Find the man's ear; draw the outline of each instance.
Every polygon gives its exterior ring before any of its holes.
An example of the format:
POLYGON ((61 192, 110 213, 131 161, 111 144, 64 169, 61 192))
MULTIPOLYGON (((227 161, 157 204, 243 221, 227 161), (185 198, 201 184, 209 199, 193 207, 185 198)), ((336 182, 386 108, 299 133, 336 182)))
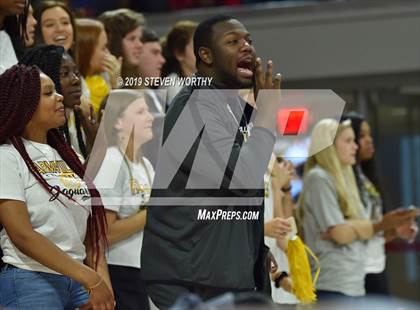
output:
POLYGON ((199 56, 202 62, 207 63, 205 64, 210 65, 213 63, 212 54, 210 48, 206 47, 200 47, 198 51, 199 56))

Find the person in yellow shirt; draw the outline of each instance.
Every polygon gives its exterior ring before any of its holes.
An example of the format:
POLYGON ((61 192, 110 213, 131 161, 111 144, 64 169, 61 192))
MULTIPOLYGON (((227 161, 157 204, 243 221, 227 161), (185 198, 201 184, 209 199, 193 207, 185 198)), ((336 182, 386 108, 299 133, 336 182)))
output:
POLYGON ((117 78, 120 77, 121 71, 122 56, 118 59, 110 53, 107 47, 108 43, 107 35, 101 22, 91 19, 84 18, 76 20, 76 26, 78 35, 77 40, 77 53, 78 65, 81 73, 89 90, 89 99, 96 116, 98 114, 101 102, 109 93, 112 88, 117 88, 117 78))

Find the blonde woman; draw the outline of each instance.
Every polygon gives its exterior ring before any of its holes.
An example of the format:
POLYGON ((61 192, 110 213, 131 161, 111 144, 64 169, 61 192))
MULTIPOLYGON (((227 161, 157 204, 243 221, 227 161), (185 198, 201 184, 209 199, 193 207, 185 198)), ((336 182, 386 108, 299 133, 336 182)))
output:
POLYGON ((108 266, 117 304, 116 309, 130 310, 139 309, 146 310, 150 308, 144 282, 140 273, 141 263, 140 257, 143 239, 143 231, 146 221, 146 214, 145 205, 149 199, 154 173, 151 163, 142 155, 142 145, 153 138, 152 126, 153 117, 150 113, 143 93, 132 90, 113 90, 109 95, 101 126, 104 126, 108 147, 98 173, 95 178, 95 183, 103 198, 108 228, 107 234, 109 245, 108 266))
POLYGON ((304 185, 300 203, 304 237, 306 243, 318 257, 321 268, 321 272, 316 285, 319 300, 348 297, 359 297, 365 295, 364 283, 365 277, 365 271, 364 267, 366 248, 366 242, 377 232, 394 227, 409 218, 410 214, 405 211, 396 211, 386 214, 381 221, 373 224, 365 213, 358 192, 352 166, 356 160, 357 146, 355 142, 355 135, 349 120, 340 124, 332 119, 323 119, 314 127, 311 138, 310 154, 315 154, 306 162, 304 177, 304 185), (313 153, 320 145, 328 141, 333 141, 333 144, 317 153, 313 153))

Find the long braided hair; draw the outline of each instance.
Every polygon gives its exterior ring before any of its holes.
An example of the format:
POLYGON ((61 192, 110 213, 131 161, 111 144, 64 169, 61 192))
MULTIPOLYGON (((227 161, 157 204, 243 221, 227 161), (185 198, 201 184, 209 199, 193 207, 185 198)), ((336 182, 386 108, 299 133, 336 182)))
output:
MULTIPOLYGON (((73 198, 48 184, 34 164, 26 150, 21 136, 26 126, 31 119, 38 106, 40 98, 40 69, 34 66, 15 65, 0 76, 0 145, 10 141, 22 157, 26 165, 31 173, 47 192, 53 196, 61 194, 74 201, 73 198)), ((66 142, 63 136, 58 129, 52 129, 48 131, 47 138, 48 144, 55 149, 70 168, 82 179, 87 183, 92 200, 92 212, 88 219, 88 233, 91 237, 91 241, 95 256, 95 269, 97 266, 102 244, 106 243, 106 221, 104 209, 99 193, 91 180, 85 177, 85 170, 77 155, 74 151, 66 142)))
MULTIPOLYGON (((44 45, 42 44, 29 50, 23 57, 20 62, 21 63, 27 65, 36 65, 47 75, 53 80, 58 93, 62 94, 61 82, 60 81, 60 72, 61 62, 65 53, 64 48, 60 46, 52 45, 44 45)), ((83 156, 86 159, 88 155, 87 148, 83 138, 80 116, 75 112, 74 114, 78 145, 83 156)), ((67 121, 60 129, 68 144, 71 145, 71 140, 67 121)))

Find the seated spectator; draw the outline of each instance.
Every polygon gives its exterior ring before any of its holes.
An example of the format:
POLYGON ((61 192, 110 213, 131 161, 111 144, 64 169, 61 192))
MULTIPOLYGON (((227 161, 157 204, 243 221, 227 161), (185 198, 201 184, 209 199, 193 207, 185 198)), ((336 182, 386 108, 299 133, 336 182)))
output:
MULTIPOLYGON (((178 21, 169 32, 164 41, 163 48, 163 54, 167 62, 162 66, 162 76, 175 79, 178 77, 191 77, 196 71, 196 60, 193 49, 193 38, 194 32, 198 24, 194 21, 178 21)), ((168 105, 184 85, 177 83, 175 86, 167 87, 167 101, 168 105)))
POLYGON ((8 16, 5 21, 5 29, 9 34, 18 60, 20 59, 28 48, 33 46, 35 38, 35 30, 37 23, 36 19, 34 18, 32 5, 29 4, 26 17, 26 23, 24 28, 23 25, 25 18, 25 12, 20 17, 12 16, 8 16))
POLYGON ((10 33, 12 33, 12 37, 16 37, 18 41, 23 40, 23 35, 20 31, 20 27, 25 27, 27 18, 25 12, 28 8, 29 3, 23 4, 18 2, 12 1, 7 1, 1 0, 0 5, 0 74, 4 72, 8 68, 14 65, 18 62, 15 50, 10 37, 10 33), (7 30, 6 32, 5 27, 7 30))
POLYGON ((111 88, 117 88, 117 79, 121 73, 121 67, 122 57, 118 61, 107 49, 108 42, 107 35, 101 22, 91 19, 77 19, 76 22, 78 36, 77 37, 77 58, 80 71, 85 80, 86 84, 89 89, 90 99, 95 115, 99 112, 100 105, 105 96, 107 96, 111 88))
POLYGON ((143 29, 146 23, 142 14, 128 9, 119 9, 111 11, 107 11, 101 14, 98 18, 104 25, 108 38, 108 47, 112 55, 118 58, 122 56, 122 63, 121 74, 124 82, 123 87, 134 88, 136 83, 125 83, 127 77, 138 78, 139 74, 138 67, 140 63, 140 56, 142 52, 143 44, 141 40, 143 29))
POLYGON ((162 67, 166 61, 162 54, 162 48, 160 43, 159 38, 153 30, 145 28, 143 32, 142 39, 143 46, 143 50, 140 56, 140 62, 139 66, 141 77, 161 77, 162 73, 162 67))
MULTIPOLYGON (((60 1, 47 0, 39 2, 35 9, 35 17, 39 24, 36 28, 35 37, 35 43, 37 44, 44 43, 50 45, 56 45, 63 46, 66 52, 78 63, 77 54, 77 33, 76 24, 74 16, 67 5, 60 1)), ((81 107, 85 114, 90 114, 90 106, 91 106, 89 89, 83 77, 81 75, 80 79, 82 90, 81 107)), ((75 120, 74 114, 70 114, 68 117, 68 121, 72 124, 75 120)), ((93 135, 96 128, 92 127, 93 135)))
POLYGON ((27 21, 26 26, 26 30, 24 39, 25 41, 25 48, 28 48, 33 46, 35 42, 35 30, 38 23, 34 16, 33 8, 32 5, 29 5, 27 21))
POLYGON ((39 2, 38 6, 35 7, 35 13, 34 11, 35 18, 38 22, 38 27, 36 27, 35 36, 35 44, 43 43, 49 45, 59 45, 64 47, 65 51, 73 57, 75 56, 76 30, 75 18, 70 10, 66 5, 66 4, 60 1, 47 0, 39 2))
MULTIPOLYGON (((155 32, 150 29, 145 28, 143 32, 142 40, 143 44, 143 51, 140 56, 139 73, 144 82, 146 78, 157 78, 161 77, 162 69, 163 64, 165 63, 165 59, 162 55, 162 48, 160 43, 159 38, 155 32)), ((148 93, 153 99, 153 106, 150 107, 151 110, 156 113, 164 113, 166 104, 165 99, 165 91, 158 90, 154 91, 148 91, 148 93)), ((157 85, 149 85, 150 88, 156 88, 157 85)))

